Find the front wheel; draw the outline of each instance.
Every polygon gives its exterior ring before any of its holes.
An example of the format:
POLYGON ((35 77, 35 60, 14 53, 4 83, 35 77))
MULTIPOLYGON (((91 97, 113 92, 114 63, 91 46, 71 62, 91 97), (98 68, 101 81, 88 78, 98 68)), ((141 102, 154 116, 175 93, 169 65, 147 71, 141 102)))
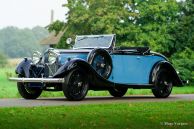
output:
POLYGON ((109 91, 110 94, 115 97, 121 97, 125 95, 128 89, 126 88, 118 87, 120 88, 111 88, 109 91))
POLYGON ((155 97, 160 98, 167 98, 171 93, 173 86, 171 77, 169 73, 166 69, 162 69, 160 70, 159 70, 156 76, 155 87, 156 88, 152 89, 152 91, 155 97))
POLYGON ((88 91, 89 86, 88 85, 88 78, 86 74, 83 70, 77 69, 75 69, 71 71, 65 78, 65 83, 64 83, 62 88, 63 88, 64 95, 65 95, 68 100, 74 101, 78 101, 84 99, 88 91))
POLYGON ((18 81, 17 86, 19 93, 23 98, 28 99, 35 99, 39 97, 41 95, 42 91, 40 88, 33 88, 29 87, 29 83, 23 83, 19 82, 18 81))

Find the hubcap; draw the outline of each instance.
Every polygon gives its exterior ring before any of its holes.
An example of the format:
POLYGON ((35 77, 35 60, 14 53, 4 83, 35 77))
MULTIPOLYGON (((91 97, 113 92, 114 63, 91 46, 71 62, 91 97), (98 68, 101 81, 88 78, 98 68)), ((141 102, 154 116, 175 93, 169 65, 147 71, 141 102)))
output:
POLYGON ((80 95, 86 92, 87 90, 86 86, 86 84, 87 86, 86 81, 83 74, 81 72, 77 71, 75 71, 72 75, 70 79, 71 89, 71 94, 74 95, 80 95))
POLYGON ((104 57, 100 55, 98 55, 98 57, 97 55, 92 63, 92 65, 98 74, 103 75, 105 74, 106 70, 106 62, 104 57))
POLYGON ((78 87, 81 87, 83 82, 78 82, 78 87))
POLYGON ((172 83, 169 78, 166 77, 165 74, 162 74, 162 75, 159 81, 159 86, 158 86, 160 90, 160 93, 163 94, 169 94, 170 91, 171 93, 172 87, 172 83))

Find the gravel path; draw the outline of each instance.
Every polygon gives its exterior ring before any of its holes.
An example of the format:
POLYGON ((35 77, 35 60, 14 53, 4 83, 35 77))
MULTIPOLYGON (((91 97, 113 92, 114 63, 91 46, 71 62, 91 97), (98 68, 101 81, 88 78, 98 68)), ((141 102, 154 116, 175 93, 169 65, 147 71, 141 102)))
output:
POLYGON ((151 95, 138 95, 126 96, 121 98, 105 97, 86 97, 84 100, 80 101, 68 101, 64 98, 39 98, 35 100, 16 99, 0 99, 0 107, 26 107, 45 106, 51 106, 68 105, 72 105, 91 104, 113 103, 120 102, 129 102, 127 103, 134 102, 155 102, 174 101, 189 101, 194 100, 194 94, 182 94, 178 95, 172 95, 169 97, 165 99, 158 99, 151 95))

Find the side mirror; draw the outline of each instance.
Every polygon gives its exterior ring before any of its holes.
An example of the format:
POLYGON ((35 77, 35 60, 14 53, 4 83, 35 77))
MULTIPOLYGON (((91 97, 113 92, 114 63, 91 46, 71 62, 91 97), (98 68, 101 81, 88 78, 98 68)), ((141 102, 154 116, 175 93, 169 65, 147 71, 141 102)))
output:
POLYGON ((72 38, 67 38, 66 42, 69 46, 72 42, 72 38))

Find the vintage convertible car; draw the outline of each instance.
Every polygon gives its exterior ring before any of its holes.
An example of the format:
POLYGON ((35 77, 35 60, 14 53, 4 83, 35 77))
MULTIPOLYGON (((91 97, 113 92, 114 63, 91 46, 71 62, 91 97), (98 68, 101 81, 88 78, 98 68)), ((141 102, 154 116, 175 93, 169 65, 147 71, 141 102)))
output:
MULTIPOLYGON (((108 90, 111 95, 115 97, 122 97, 126 93, 128 88, 139 89, 143 88, 146 89, 151 89, 155 97, 160 98, 165 98, 170 95, 173 86, 181 86, 182 82, 174 68, 164 56, 155 52, 150 51, 149 47, 128 47, 130 48, 115 47, 116 35, 111 34, 109 35, 89 35, 77 36, 73 48, 68 50, 64 49, 56 49, 50 48, 42 54, 38 52, 34 52, 32 59, 26 58, 17 66, 16 71, 18 78, 9 78, 13 81, 17 81, 18 90, 21 96, 26 99, 35 99, 40 96, 43 90, 50 91, 63 91, 68 100, 83 100, 89 90, 97 91, 102 90, 108 90)), ((70 43, 72 39, 67 39, 68 43, 70 43)))

